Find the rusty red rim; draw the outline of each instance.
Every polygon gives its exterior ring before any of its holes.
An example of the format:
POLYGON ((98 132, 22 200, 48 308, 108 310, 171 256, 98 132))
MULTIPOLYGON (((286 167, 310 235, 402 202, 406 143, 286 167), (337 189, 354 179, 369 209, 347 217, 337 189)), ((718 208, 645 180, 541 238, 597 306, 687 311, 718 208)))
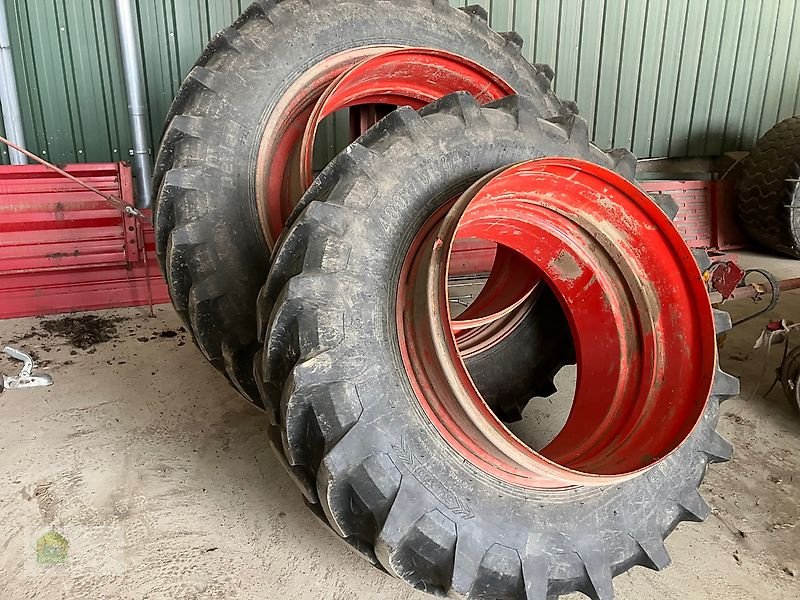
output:
MULTIPOLYGON (((531 263, 521 255, 500 245, 497 249, 491 270, 484 286, 473 302, 457 317, 452 320, 452 326, 460 340, 463 332, 472 331, 508 318, 519 317, 521 307, 534 297, 541 281, 541 276, 537 269, 532 267, 531 263)), ((461 238, 456 236, 456 248, 461 238)))
POLYGON ((446 441, 469 462, 504 481, 529 488, 559 488, 580 485, 605 485, 627 479, 665 459, 685 441, 701 418, 710 393, 716 362, 716 346, 710 302, 694 258, 671 222, 644 192, 617 174, 591 163, 570 159, 545 159, 523 163, 483 179, 461 197, 443 218, 440 214, 418 235, 406 259, 398 292, 398 327, 402 356, 414 391, 425 413, 446 441), (578 357, 578 377, 575 396, 567 423, 551 443, 536 453, 505 427, 483 400, 466 370, 450 320, 447 292, 448 265, 456 235, 492 241, 518 254, 535 265, 558 298, 568 318, 578 357))
MULTIPOLYGON (((473 61, 448 52, 426 48, 367 47, 338 54, 320 63, 298 80, 284 96, 285 100, 276 110, 265 130, 269 132, 262 142, 256 172, 259 216, 267 246, 272 249, 297 202, 313 180, 313 152, 318 128, 325 118, 343 109, 351 109, 351 139, 356 139, 387 113, 387 107, 406 106, 418 109, 452 92, 465 91, 474 95, 479 102, 488 103, 514 93, 514 89, 498 76, 473 61)), ((497 343, 509 334, 539 282, 539 275, 520 265, 520 258, 514 253, 501 251, 493 262, 489 278, 475 302, 454 322, 458 331, 471 331, 462 344, 465 348, 482 349, 497 343)))
POLYGON ((368 46, 338 53, 320 62, 301 76, 283 93, 282 98, 265 124, 265 134, 262 139, 256 160, 256 203, 263 234, 269 250, 273 248, 294 205, 306 188, 300 183, 300 143, 308 125, 309 119, 316 103, 336 78, 350 68, 368 58, 398 48, 394 46, 368 46))
POLYGON ((522 304, 490 313, 486 316, 467 323, 471 325, 477 322, 475 326, 464 327, 462 323, 455 319, 451 321, 451 328, 455 337, 461 359, 466 360, 490 349, 511 335, 536 306, 542 287, 538 281, 536 286, 522 304))
POLYGON ((408 106, 417 110, 436 100, 456 91, 464 91, 473 95, 479 103, 485 104, 515 93, 514 89, 501 78, 475 62, 455 54, 430 48, 406 48, 384 52, 366 59, 341 74, 328 88, 314 107, 303 138, 301 153, 301 179, 307 188, 313 182, 313 150, 318 127, 326 117, 346 108, 359 107, 358 123, 354 130, 354 139, 362 134, 377 121, 380 115, 374 106, 408 106))

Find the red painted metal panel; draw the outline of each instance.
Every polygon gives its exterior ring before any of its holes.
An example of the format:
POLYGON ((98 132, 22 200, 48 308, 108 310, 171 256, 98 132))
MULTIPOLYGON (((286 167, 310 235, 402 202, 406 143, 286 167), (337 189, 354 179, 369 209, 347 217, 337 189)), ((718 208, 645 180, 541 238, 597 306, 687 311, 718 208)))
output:
MULTIPOLYGON (((2 166, 0 170, 0 318, 7 318, 148 304, 148 277, 154 304, 169 302, 168 293, 156 262, 154 239, 150 224, 122 213, 95 194, 41 166, 2 166), (149 268, 145 267, 145 251, 149 268)), ((676 224, 690 246, 726 250, 746 246, 745 239, 733 220, 731 204, 735 190, 730 183, 714 181, 655 181, 642 184, 646 192, 671 194, 680 206, 676 224)), ((132 204, 133 185, 130 167, 123 163, 69 165, 67 172, 132 204)), ((489 272, 497 249, 493 244, 474 240, 461 240, 454 249, 451 273, 456 276, 489 272)))
MULTIPOLYGON (((168 302, 168 295, 156 263, 153 234, 150 224, 127 215, 110 206, 103 198, 41 166, 0 166, 0 318, 6 318, 138 305, 168 302)), ((115 195, 130 204, 133 199, 133 184, 129 164, 83 164, 67 166, 66 171, 105 192, 115 195)))
POLYGON ((732 180, 660 180, 643 182, 642 187, 649 193, 670 194, 680 207, 675 222, 677 227, 690 247, 724 251, 748 247, 748 241, 736 222, 733 204, 735 200, 736 186, 732 180))

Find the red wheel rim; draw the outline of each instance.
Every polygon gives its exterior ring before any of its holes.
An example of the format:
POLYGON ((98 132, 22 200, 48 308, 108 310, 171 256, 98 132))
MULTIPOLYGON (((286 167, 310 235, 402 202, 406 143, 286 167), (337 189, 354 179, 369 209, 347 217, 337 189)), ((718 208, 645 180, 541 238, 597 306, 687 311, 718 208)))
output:
MULTIPOLYGON (((450 93, 464 91, 471 93, 480 103, 487 103, 515 93, 514 89, 499 77, 475 62, 445 51, 423 48, 368 47, 338 54, 317 65, 296 82, 285 95, 286 100, 266 127, 271 134, 262 141, 256 171, 259 217, 268 247, 273 248, 297 201, 313 180, 313 151, 318 127, 325 118, 345 108, 358 109, 352 134, 354 139, 375 123, 382 114, 378 107, 387 105, 406 106, 418 109, 450 93)), ((513 329, 510 324, 520 321, 514 314, 532 295, 539 280, 539 275, 529 269, 519 269, 520 258, 514 253, 500 251, 494 263, 489 279, 473 305, 454 322, 458 331, 475 330, 464 342, 465 347, 484 348, 499 341, 513 329)))
POLYGON ((537 287, 531 290, 531 294, 526 298, 522 304, 505 309, 501 309, 482 318, 466 322, 471 327, 463 327, 462 323, 457 320, 451 320, 451 329, 454 334, 461 359, 466 360, 488 350, 510 335, 535 308, 542 286, 537 283, 537 287), (456 329, 461 325, 462 329, 456 329), (474 327, 470 325, 477 323, 474 327))
MULTIPOLYGON (((301 154, 301 179, 307 188, 313 182, 313 150, 318 126, 327 117, 345 108, 374 105, 409 106, 417 110, 453 92, 464 91, 473 95, 479 103, 485 104, 515 93, 514 89, 495 74, 469 59, 444 51, 425 48, 406 48, 382 53, 364 60, 339 76, 330 86, 314 108, 303 138, 301 154)), ((375 118, 364 118, 359 135, 376 122, 375 118)))
POLYGON ((266 134, 261 142, 256 162, 256 197, 258 214, 267 247, 273 248, 291 211, 291 198, 296 201, 305 188, 299 185, 299 146, 315 104, 331 84, 342 73, 365 59, 398 48, 393 46, 371 46, 341 52, 319 63, 300 77, 286 90, 265 126, 266 134))
MULTIPOLYGON (((479 328, 510 316, 534 296, 541 280, 538 270, 530 268, 530 262, 519 254, 500 245, 497 250, 493 267, 481 292, 470 306, 456 318, 451 323, 454 332, 458 333, 479 328)), ((456 240, 464 239, 457 236, 456 240)))
POLYGON ((269 132, 262 142, 257 161, 256 177, 258 210, 263 233, 269 249, 274 246, 295 204, 313 180, 313 149, 317 128, 324 118, 344 108, 363 107, 354 139, 381 117, 374 105, 410 106, 419 109, 433 101, 455 91, 468 91, 482 102, 490 102, 514 93, 513 89, 500 78, 472 61, 447 52, 423 48, 405 49, 385 46, 361 48, 340 53, 316 65, 293 84, 267 124, 265 131, 269 132))
MULTIPOLYGON (((353 135, 361 135, 376 122, 375 105, 408 106, 417 110, 452 92, 465 91, 473 95, 479 103, 488 103, 515 93, 512 87, 490 71, 470 60, 445 51, 423 48, 409 48, 385 52, 366 59, 340 75, 319 99, 309 119, 300 150, 301 183, 306 189, 313 181, 313 152, 318 127, 326 117, 346 108, 361 107, 360 122, 353 135)), ((460 331, 475 329, 505 319, 531 296, 539 280, 539 275, 529 269, 519 269, 520 258, 514 253, 499 251, 489 278, 480 295, 464 314, 454 321, 454 326, 460 331)), ((471 342, 476 349, 498 342, 514 328, 507 326, 483 329, 480 344, 474 338, 471 342)), ((508 322, 518 323, 519 319, 512 316, 508 322)))
POLYGON ((716 363, 715 333, 708 295, 692 254, 672 224, 646 194, 617 174, 583 160, 547 159, 523 163, 482 180, 460 198, 449 212, 420 233, 408 254, 398 292, 398 329, 404 362, 421 407, 446 441, 469 462, 500 479, 528 488, 559 488, 580 485, 605 485, 630 478, 666 458, 686 440, 701 418, 710 392, 716 363), (537 453, 520 441, 495 417, 474 386, 460 356, 450 321, 447 293, 448 262, 457 230, 459 235, 493 241, 524 256, 540 269, 568 316, 578 358, 578 382, 572 410, 564 428, 548 446, 537 453))

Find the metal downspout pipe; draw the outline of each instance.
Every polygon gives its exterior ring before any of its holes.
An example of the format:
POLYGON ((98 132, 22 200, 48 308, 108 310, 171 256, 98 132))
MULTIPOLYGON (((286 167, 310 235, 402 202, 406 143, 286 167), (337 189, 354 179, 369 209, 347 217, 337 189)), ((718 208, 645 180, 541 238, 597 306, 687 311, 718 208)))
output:
MULTIPOLYGON (((8 21, 5 0, 0 0, 0 102, 5 133, 9 140, 22 148, 26 148, 17 88, 11 49, 8 21)), ((27 164, 27 158, 19 152, 9 148, 10 161, 12 165, 22 165, 27 164)))
POLYGON ((116 0, 116 10, 120 39, 121 55, 126 86, 133 145, 132 162, 137 185, 137 208, 144 209, 151 207, 151 189, 152 163, 148 139, 148 129, 141 55, 136 19, 132 0, 116 0))

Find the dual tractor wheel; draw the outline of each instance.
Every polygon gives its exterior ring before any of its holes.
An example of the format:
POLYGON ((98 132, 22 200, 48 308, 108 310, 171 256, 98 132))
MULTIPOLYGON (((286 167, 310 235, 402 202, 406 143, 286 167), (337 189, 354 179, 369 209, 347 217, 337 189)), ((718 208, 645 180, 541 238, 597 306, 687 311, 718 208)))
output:
POLYGON ((540 599, 577 591, 599 600, 613 597, 612 578, 636 565, 660 570, 670 562, 663 541, 682 520, 704 520, 709 510, 697 491, 709 463, 728 460, 732 448, 715 432, 720 401, 738 392, 738 382, 718 369, 714 334, 730 325, 726 314, 712 311, 697 261, 670 222, 675 210, 667 197, 649 198, 634 183, 635 159, 626 151, 602 151, 590 143, 586 123, 550 91, 551 70, 525 62, 518 35, 492 33, 479 9, 454 10, 445 1, 262 0, 211 42, 174 102, 158 159, 156 224, 159 255, 174 302, 203 353, 245 396, 268 413, 271 444, 313 509, 328 526, 378 567, 431 594, 468 598, 540 599), (563 366, 577 362, 577 386, 565 426, 545 447, 530 446, 507 427, 555 390, 554 377, 563 366), (474 246, 491 249, 491 260, 476 299, 460 314, 453 310, 454 256, 474 246), (349 108, 353 142, 314 179, 314 139, 321 121, 349 108))

